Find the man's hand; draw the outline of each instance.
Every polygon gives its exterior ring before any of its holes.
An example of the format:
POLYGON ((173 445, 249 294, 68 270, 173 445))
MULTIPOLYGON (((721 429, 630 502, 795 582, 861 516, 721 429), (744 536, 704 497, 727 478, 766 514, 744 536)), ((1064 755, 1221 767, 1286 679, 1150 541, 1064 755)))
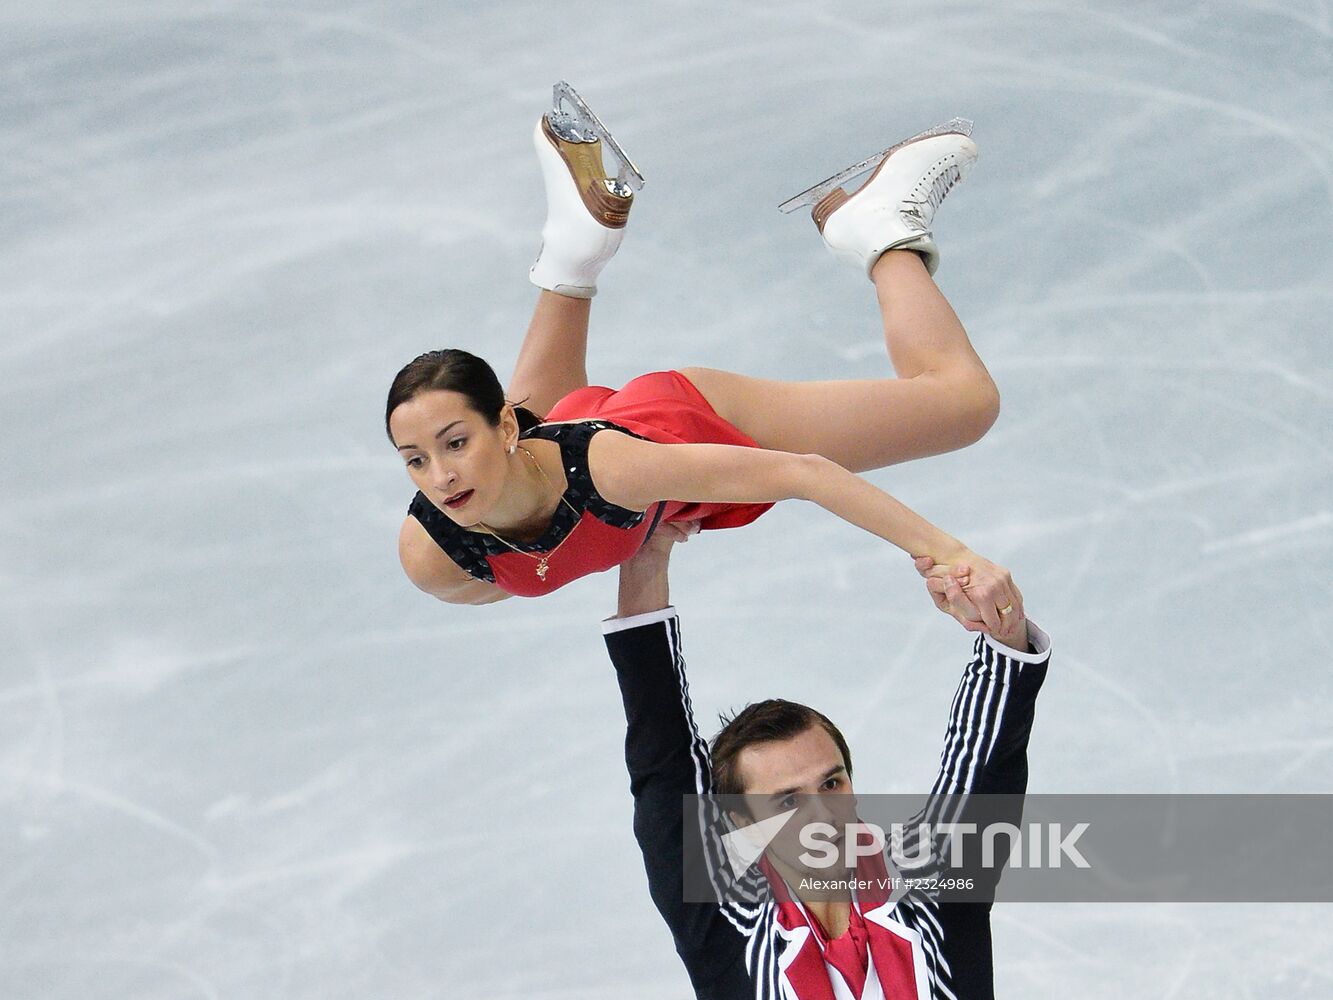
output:
POLYGON ((668 562, 673 546, 679 542, 684 542, 699 530, 699 522, 668 522, 662 521, 636 554, 619 567, 619 592, 617 617, 624 618, 659 610, 669 606, 668 562))
POLYGON ((1009 612, 998 611, 1000 628, 991 628, 984 622, 982 613, 965 592, 970 579, 970 566, 956 565, 943 572, 930 557, 921 557, 914 561, 917 570, 926 579, 927 589, 937 608, 957 620, 967 631, 987 633, 998 642, 1010 648, 1022 651, 1028 650, 1027 622, 1022 609, 1021 595, 1010 579, 1009 585, 1018 600, 1011 603, 1009 612))
POLYGON ((659 557, 664 561, 668 558, 675 544, 687 542, 690 536, 698 533, 700 529, 700 521, 676 522, 661 521, 636 555, 626 562, 622 567, 631 565, 641 558, 649 560, 659 557))

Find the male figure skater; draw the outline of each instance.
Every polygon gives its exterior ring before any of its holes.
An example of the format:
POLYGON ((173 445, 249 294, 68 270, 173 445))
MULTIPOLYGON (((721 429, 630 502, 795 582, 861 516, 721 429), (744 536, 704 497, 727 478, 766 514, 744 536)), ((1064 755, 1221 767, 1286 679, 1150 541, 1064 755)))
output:
MULTIPOLYGON (((826 805, 828 816, 845 815, 851 789, 851 757, 844 739, 829 720, 809 707, 773 700, 752 704, 730 721, 709 747, 699 736, 692 714, 680 644, 680 621, 669 602, 667 565, 672 545, 687 535, 677 525, 662 525, 636 557, 621 566, 617 615, 604 623, 605 638, 621 689, 627 719, 626 758, 634 801, 634 832, 641 849, 652 898, 667 923, 699 1000, 879 1000, 994 997, 989 903, 942 902, 916 892, 897 898, 833 898, 799 889, 798 871, 770 850, 742 894, 707 903, 684 902, 683 797, 694 794, 746 794, 748 801, 772 802, 771 812, 791 807, 797 799, 826 805)), ((1022 795, 1027 781, 1026 750, 1036 697, 1046 673, 1050 642, 1043 630, 1021 619, 974 641, 952 708, 932 800, 980 793, 1022 795)), ((980 617, 953 577, 927 581, 936 603, 975 630, 980 617)), ((917 562, 923 574, 932 567, 928 559, 917 562)))

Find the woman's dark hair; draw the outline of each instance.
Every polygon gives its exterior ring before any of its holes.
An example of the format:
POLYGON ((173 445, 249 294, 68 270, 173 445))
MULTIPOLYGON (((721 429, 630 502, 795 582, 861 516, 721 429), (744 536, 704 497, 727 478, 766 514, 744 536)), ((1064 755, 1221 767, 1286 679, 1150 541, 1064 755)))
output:
POLYGON ((807 706, 778 699, 772 699, 750 705, 732 718, 721 717, 725 727, 713 739, 710 750, 714 793, 722 795, 740 795, 745 793, 737 762, 742 750, 754 744, 784 740, 800 735, 814 726, 819 726, 830 736, 841 754, 850 780, 852 770, 851 754, 845 739, 835 725, 823 714, 807 706))
MULTIPOLYGON (((506 399, 498 378, 487 362, 468 352, 456 348, 424 352, 400 370, 391 384, 386 405, 385 428, 391 442, 393 438, 388 422, 395 409, 423 392, 437 390, 454 391, 466 397, 471 408, 487 420, 492 427, 498 426, 506 399)), ((541 417, 517 404, 514 408, 521 432, 542 423, 541 417)))

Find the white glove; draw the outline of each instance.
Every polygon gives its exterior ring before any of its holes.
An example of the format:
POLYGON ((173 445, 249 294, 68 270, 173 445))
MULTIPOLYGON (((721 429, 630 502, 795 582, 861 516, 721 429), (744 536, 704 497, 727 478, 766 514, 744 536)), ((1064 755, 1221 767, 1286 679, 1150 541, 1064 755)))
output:
POLYGON ((553 134, 543 117, 538 122, 533 136, 545 185, 548 213, 542 232, 542 246, 530 272, 530 280, 539 287, 567 296, 590 299, 595 294, 598 275, 620 246, 634 194, 619 196, 607 189, 601 157, 601 143, 570 143, 553 134))

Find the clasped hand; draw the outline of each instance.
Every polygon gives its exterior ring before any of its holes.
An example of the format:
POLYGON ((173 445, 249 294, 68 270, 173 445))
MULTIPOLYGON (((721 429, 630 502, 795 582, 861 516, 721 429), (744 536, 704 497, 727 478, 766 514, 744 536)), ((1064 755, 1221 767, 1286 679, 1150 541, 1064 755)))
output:
POLYGON ((937 608, 957 620, 969 631, 987 633, 1002 641, 1026 631, 1022 594, 1014 583, 1008 570, 969 551, 964 558, 950 565, 938 565, 928 556, 916 558, 914 563, 918 571, 926 580, 928 591, 937 608))

